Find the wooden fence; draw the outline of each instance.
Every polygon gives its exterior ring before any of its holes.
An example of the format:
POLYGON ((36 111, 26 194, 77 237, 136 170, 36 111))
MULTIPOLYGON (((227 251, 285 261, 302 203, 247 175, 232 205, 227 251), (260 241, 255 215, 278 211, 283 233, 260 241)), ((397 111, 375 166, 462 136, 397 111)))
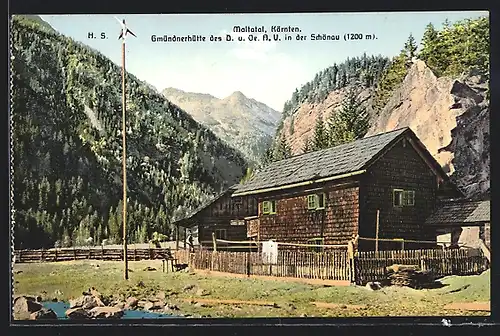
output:
POLYGON ((385 276, 385 268, 394 264, 413 265, 417 265, 423 271, 430 271, 435 278, 451 275, 466 275, 479 274, 487 268, 487 260, 480 249, 460 249, 452 250, 430 249, 420 250, 376 251, 358 252, 354 256, 355 282, 358 284, 365 284, 370 281, 381 281, 385 276))
POLYGON ((176 251, 176 257, 179 263, 187 264, 195 269, 199 269, 250 275, 263 275, 281 277, 352 281, 359 285, 363 285, 370 281, 382 281, 386 275, 386 267, 395 264, 416 265, 425 271, 429 271, 437 278, 449 275, 467 275, 478 274, 487 269, 487 260, 481 250, 477 249, 463 250, 417 250, 366 252, 356 252, 351 259, 347 250, 335 250, 324 252, 278 251, 277 259, 275 263, 264 262, 263 253, 251 252, 237 252, 198 250, 192 253, 185 251, 176 251))
POLYGON ((193 253, 189 253, 186 251, 176 251, 176 257, 179 263, 185 263, 196 269, 200 269, 232 273, 241 274, 314 279, 336 280, 351 281, 351 269, 347 251, 341 250, 320 253, 310 252, 279 251, 275 262, 265 262, 263 253, 253 252, 238 252, 198 250, 193 253))
MULTIPOLYGON (((105 260, 114 261, 123 260, 123 249, 117 248, 89 247, 91 248, 67 248, 42 250, 15 250, 15 263, 34 262, 50 262, 76 260, 92 259, 97 260, 105 260)), ((142 248, 138 249, 132 248, 127 248, 127 260, 134 261, 150 259, 172 259, 172 254, 169 248, 142 248)))

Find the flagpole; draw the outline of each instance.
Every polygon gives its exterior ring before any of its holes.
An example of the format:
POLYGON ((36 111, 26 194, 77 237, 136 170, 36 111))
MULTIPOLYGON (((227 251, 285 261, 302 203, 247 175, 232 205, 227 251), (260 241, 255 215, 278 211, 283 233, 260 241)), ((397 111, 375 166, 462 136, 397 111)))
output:
POLYGON ((127 232, 126 228, 127 210, 127 191, 126 168, 126 124, 125 120, 126 116, 126 104, 125 81, 125 36, 123 36, 122 47, 122 141, 123 159, 122 157, 123 165, 123 245, 124 267, 124 279, 128 281, 128 268, 127 245, 127 232))

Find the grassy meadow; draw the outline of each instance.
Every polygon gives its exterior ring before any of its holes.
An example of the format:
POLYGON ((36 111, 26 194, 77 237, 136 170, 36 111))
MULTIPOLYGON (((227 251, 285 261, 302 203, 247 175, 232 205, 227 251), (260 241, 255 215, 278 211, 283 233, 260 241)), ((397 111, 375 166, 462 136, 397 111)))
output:
POLYGON ((66 301, 79 296, 90 287, 94 287, 105 296, 124 300, 131 295, 139 299, 152 298, 160 292, 165 293, 167 303, 178 305, 180 313, 195 316, 220 317, 346 317, 369 316, 399 316, 490 315, 490 311, 472 311, 459 308, 462 303, 488 303, 490 299, 490 281, 489 270, 478 276, 451 276, 442 279, 443 288, 416 290, 406 287, 386 287, 377 291, 358 286, 330 286, 275 280, 266 280, 254 278, 218 276, 200 272, 162 272, 162 263, 158 260, 129 262, 129 280, 123 280, 123 262, 89 260, 51 263, 26 263, 14 265, 14 295, 23 295, 42 296, 43 300, 55 300, 66 301), (450 304, 455 304, 455 309, 448 308, 450 304), (145 270, 148 266, 157 271, 145 270))

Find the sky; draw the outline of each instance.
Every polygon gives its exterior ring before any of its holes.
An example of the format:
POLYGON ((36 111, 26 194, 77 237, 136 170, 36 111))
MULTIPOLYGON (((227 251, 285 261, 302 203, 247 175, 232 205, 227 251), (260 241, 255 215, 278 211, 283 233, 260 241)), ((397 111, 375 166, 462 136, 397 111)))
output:
POLYGON ((138 78, 151 84, 160 90, 171 87, 186 91, 209 94, 222 99, 239 90, 246 96, 261 102, 278 111, 282 111, 283 105, 291 96, 293 91, 314 78, 316 73, 336 63, 341 63, 349 57, 361 56, 365 52, 369 55, 381 55, 392 57, 398 54, 410 34, 420 43, 426 25, 431 22, 436 28, 440 28, 445 19, 454 21, 488 15, 488 12, 459 12, 328 13, 304 14, 208 14, 88 15, 40 15, 56 30, 99 51, 121 67, 121 43, 118 39, 121 27, 116 18, 125 19, 128 26, 138 37, 127 37, 126 69, 138 78), (300 33, 286 33, 293 40, 285 40, 285 33, 279 34, 280 41, 263 41, 263 33, 233 33, 233 26, 263 26, 270 38, 275 34, 270 31, 272 26, 298 27, 300 33), (177 36, 198 35, 205 36, 206 42, 152 42, 152 35, 161 36, 177 36), (311 34, 340 35, 339 41, 311 41, 311 34), (346 33, 375 35, 376 39, 343 40, 346 33), (225 38, 229 33, 235 41, 210 42, 211 35, 225 38), (260 41, 249 41, 250 34, 257 37, 260 41), (306 36, 301 40, 296 40, 297 35, 306 36), (88 37, 89 32, 93 33, 94 39, 88 37), (105 39, 100 38, 102 32, 106 35, 105 39), (240 36, 246 41, 237 41, 240 36))

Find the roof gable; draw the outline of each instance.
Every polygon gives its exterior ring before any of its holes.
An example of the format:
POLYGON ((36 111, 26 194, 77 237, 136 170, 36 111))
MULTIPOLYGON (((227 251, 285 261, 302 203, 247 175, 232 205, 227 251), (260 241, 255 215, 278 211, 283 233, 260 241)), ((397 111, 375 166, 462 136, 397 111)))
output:
POLYGON ((247 194, 251 194, 300 185, 308 181, 315 182, 319 180, 337 176, 341 177, 350 173, 361 172, 374 162, 381 153, 401 139, 405 135, 409 135, 413 141, 412 145, 418 147, 434 170, 443 178, 447 178, 446 174, 432 156, 420 142, 410 128, 406 127, 364 138, 334 147, 299 155, 272 163, 265 167, 244 184, 239 186, 234 196, 247 194))
POLYGON ((216 195, 202 204, 197 208, 188 213, 186 216, 173 222, 173 224, 183 226, 189 227, 195 225, 189 221, 193 219, 203 211, 212 205, 223 197, 233 193, 236 189, 238 185, 233 185, 224 191, 216 195))

